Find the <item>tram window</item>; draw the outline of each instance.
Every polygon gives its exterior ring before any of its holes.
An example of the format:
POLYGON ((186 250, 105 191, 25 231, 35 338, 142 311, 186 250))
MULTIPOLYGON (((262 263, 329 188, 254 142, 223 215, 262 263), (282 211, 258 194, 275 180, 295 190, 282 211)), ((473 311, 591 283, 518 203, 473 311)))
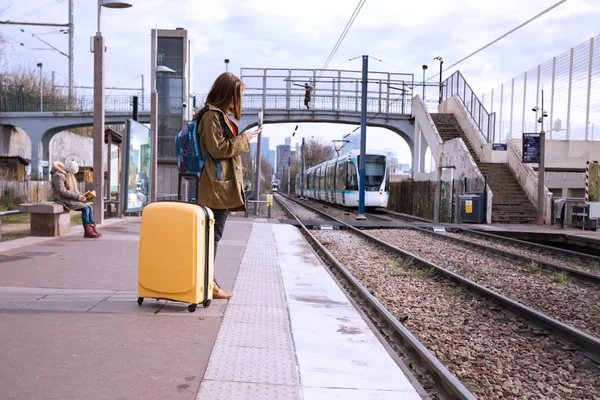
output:
POLYGON ((381 156, 367 155, 366 161, 365 172, 365 185, 369 187, 376 187, 381 185, 383 181, 385 173, 385 156, 381 156))
POLYGON ((325 172, 323 167, 322 166, 319 170, 320 185, 319 190, 325 190, 325 185, 326 181, 325 176, 325 172))
POLYGON ((328 189, 332 189, 334 188, 335 170, 335 164, 331 164, 327 166, 327 187, 328 189))
POLYGON ((343 163, 338 163, 336 169, 336 190, 344 190, 345 182, 346 182, 345 175, 346 170, 343 163))
POLYGON ((358 190, 358 178, 357 174, 356 167, 352 162, 347 162, 346 164, 347 168, 346 185, 346 189, 349 190, 354 190, 354 191, 358 190))

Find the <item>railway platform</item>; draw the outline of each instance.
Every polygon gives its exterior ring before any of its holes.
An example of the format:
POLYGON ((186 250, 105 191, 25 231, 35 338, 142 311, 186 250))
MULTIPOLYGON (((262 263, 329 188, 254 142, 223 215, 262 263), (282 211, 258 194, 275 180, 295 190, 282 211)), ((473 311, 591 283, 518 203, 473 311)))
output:
POLYGON ((54 399, 75 398, 98 399, 270 399, 355 399, 367 397, 381 399, 420 399, 419 386, 388 352, 295 227, 270 220, 229 217, 216 261, 216 278, 223 287, 234 291, 232 300, 214 300, 210 307, 189 314, 186 305, 163 301, 149 301, 137 306, 137 259, 140 219, 128 218, 101 228, 104 237, 97 240, 83 239, 77 230, 69 236, 50 239, 27 238, 0 244, 0 349, 3 361, 0 365, 0 399, 54 399))

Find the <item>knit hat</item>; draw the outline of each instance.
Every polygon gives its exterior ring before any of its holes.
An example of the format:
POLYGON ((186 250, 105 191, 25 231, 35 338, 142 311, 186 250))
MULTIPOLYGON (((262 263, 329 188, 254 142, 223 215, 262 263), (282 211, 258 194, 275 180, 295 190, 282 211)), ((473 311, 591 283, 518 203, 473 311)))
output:
POLYGON ((77 174, 79 168, 76 162, 72 160, 70 160, 65 163, 65 170, 73 174, 77 174))

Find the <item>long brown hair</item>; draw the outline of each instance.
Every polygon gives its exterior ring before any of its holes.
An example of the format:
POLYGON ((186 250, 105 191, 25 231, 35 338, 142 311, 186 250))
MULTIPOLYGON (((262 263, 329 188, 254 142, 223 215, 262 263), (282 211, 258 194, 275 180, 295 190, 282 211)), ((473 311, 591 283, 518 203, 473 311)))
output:
MULTIPOLYGON (((220 75, 215 81, 206 98, 206 103, 214 106, 226 113, 231 110, 237 120, 241 120, 242 98, 242 92, 245 86, 238 77, 231 73, 227 72, 220 75), (230 110, 230 105, 233 98, 233 106, 230 110)), ((198 119, 200 114, 199 110, 194 116, 194 120, 198 119)))

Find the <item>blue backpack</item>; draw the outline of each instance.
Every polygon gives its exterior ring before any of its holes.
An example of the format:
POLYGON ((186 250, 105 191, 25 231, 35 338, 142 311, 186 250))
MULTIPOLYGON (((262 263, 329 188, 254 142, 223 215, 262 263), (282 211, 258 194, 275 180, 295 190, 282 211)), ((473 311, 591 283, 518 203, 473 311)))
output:
MULTIPOLYGON (((200 148, 200 138, 198 132, 198 124, 205 112, 209 110, 207 106, 201 111, 198 119, 187 124, 185 128, 177 134, 175 141, 175 149, 178 169, 180 173, 195 173, 201 175, 204 165, 209 156, 208 151, 203 157, 200 148)), ((225 134, 226 125, 222 114, 218 112, 222 130, 222 134, 225 134)), ((221 167, 219 159, 217 162, 217 178, 220 178, 221 167)))

